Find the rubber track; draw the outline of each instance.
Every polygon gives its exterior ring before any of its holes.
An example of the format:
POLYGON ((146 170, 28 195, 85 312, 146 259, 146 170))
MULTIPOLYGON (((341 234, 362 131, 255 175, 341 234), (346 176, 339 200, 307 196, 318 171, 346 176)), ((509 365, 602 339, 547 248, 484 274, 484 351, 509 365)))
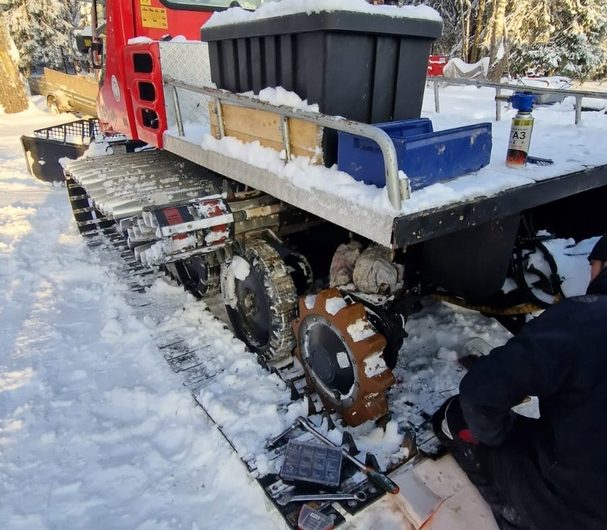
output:
MULTIPOLYGON (((278 409, 286 412, 289 405, 307 393, 304 372, 294 361, 291 353, 296 342, 291 330, 291 324, 296 315, 297 301, 296 289, 284 262, 276 250, 264 240, 256 237, 248 239, 246 253, 258 270, 264 271, 263 277, 268 291, 271 295, 271 308, 273 320, 279 324, 273 331, 270 339, 272 351, 276 354, 262 362, 270 371, 277 374, 291 390, 291 398, 284 403, 277 403, 278 409)), ((117 272, 129 285, 134 292, 129 303, 144 315, 149 302, 139 303, 139 295, 163 272, 142 265, 136 260, 114 221, 105 217, 96 207, 85 189, 68 176, 66 181, 68 194, 78 228, 90 246, 113 250, 122 260, 123 267, 117 272)), ((186 330, 173 329, 170 335, 162 334, 155 338, 157 346, 173 372, 180 374, 183 385, 190 390, 195 401, 235 451, 235 444, 200 401, 200 392, 205 385, 212 384, 215 377, 223 372, 223 368, 213 366, 212 344, 199 344, 199 332, 193 333, 186 330)), ((357 472, 347 475, 341 485, 342 491, 365 491, 368 497, 367 501, 354 506, 341 502, 325 508, 335 516, 336 526, 382 495, 357 472)), ((275 498, 280 492, 293 487, 285 484, 275 475, 263 475, 253 465, 254 459, 241 459, 252 477, 256 479, 270 500, 292 528, 296 528, 296 517, 300 507, 296 504, 285 507, 277 505, 275 498)), ((312 415, 323 409, 317 396, 308 394, 312 415)), ((286 446, 266 452, 268 460, 282 457, 286 446)), ((249 387, 254 388, 257 381, 252 381, 249 387)))

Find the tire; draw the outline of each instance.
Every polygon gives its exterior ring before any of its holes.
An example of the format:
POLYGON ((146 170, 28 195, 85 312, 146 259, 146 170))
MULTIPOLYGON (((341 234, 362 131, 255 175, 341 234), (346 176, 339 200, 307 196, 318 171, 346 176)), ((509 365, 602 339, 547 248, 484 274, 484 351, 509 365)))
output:
POLYGON ((291 326, 297 312, 297 295, 295 285, 282 258, 270 244, 259 238, 253 238, 246 241, 246 248, 237 254, 231 264, 224 266, 222 274, 222 293, 228 316, 237 337, 245 343, 250 350, 258 354, 264 361, 284 359, 290 357, 295 345, 295 341, 291 326), (245 261, 249 266, 247 277, 236 278, 235 265, 240 258, 245 261))
POLYGON ((47 107, 49 114, 53 115, 57 115, 61 114, 61 110, 60 110, 58 101, 57 100, 54 96, 48 96, 47 99, 47 107))

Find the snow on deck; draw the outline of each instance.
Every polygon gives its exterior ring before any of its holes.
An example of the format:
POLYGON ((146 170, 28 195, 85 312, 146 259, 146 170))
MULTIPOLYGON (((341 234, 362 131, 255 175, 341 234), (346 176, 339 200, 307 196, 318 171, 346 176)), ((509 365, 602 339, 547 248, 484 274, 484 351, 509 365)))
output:
POLYGON ((255 186, 292 204, 320 216, 382 244, 389 245, 392 237, 392 225, 395 217, 422 212, 481 197, 489 197, 502 192, 589 168, 607 164, 607 114, 594 112, 584 112, 581 124, 574 125, 573 102, 569 99, 551 106, 538 107, 534 110, 535 122, 531 144, 530 154, 555 160, 552 166, 528 165, 522 168, 508 168, 505 162, 511 119, 517 111, 504 108, 501 121, 495 122, 494 89, 456 86, 441 88, 440 93, 441 114, 434 112, 434 100, 432 88, 428 87, 425 92, 422 116, 432 119, 435 131, 487 121, 493 124, 493 146, 490 164, 479 171, 452 180, 434 184, 413 192, 410 199, 402 201, 400 210, 395 210, 388 200, 386 188, 382 189, 356 181, 347 174, 336 169, 310 165, 307 159, 301 157, 285 164, 279 152, 254 143, 244 144, 233 138, 217 140, 210 135, 208 128, 198 123, 185 123, 185 138, 179 138, 174 127, 165 134, 165 146, 180 155, 198 162, 200 146, 206 151, 220 154, 263 171, 257 179, 250 179, 250 173, 242 168, 228 175, 244 183, 255 186))
POLYGON ((386 246, 391 245, 393 221, 395 214, 388 201, 387 191, 355 181, 345 173, 310 164, 308 158, 300 157, 286 165, 282 160, 278 152, 255 143, 244 144, 233 138, 215 139, 203 127, 185 123, 186 137, 179 137, 173 129, 164 134, 164 145, 167 150, 219 173, 230 177, 242 183, 265 192, 279 199, 386 246))

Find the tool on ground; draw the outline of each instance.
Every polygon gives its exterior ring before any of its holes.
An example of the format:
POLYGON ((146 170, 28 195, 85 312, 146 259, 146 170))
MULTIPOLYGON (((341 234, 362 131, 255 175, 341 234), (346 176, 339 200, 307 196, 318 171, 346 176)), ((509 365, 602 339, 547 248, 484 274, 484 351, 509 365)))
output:
POLYGON ((398 494, 399 490, 399 486, 395 483, 387 476, 363 464, 347 452, 343 447, 339 447, 315 429, 307 419, 301 416, 296 420, 301 426, 317 438, 328 445, 339 448, 344 456, 354 465, 367 475, 368 479, 384 491, 393 494, 398 494))
POLYGON ((329 488, 336 488, 340 485, 341 479, 342 455, 340 449, 316 443, 298 441, 291 439, 288 443, 283 464, 280 471, 280 479, 287 481, 312 483, 329 488))
POLYGON ((270 439, 266 444, 266 448, 271 449, 277 445, 281 440, 290 434, 293 430, 299 426, 299 422, 296 422, 275 437, 270 439))
POLYGON ((319 510, 314 509, 305 503, 300 510, 298 521, 298 530, 331 530, 334 526, 334 519, 326 515, 319 510))
POLYGON ((283 493, 276 498, 276 501, 279 505, 284 506, 290 503, 297 502, 317 501, 318 502, 350 501, 365 502, 368 496, 363 492, 350 493, 344 492, 339 492, 337 493, 329 493, 307 494, 294 495, 287 493, 283 493))

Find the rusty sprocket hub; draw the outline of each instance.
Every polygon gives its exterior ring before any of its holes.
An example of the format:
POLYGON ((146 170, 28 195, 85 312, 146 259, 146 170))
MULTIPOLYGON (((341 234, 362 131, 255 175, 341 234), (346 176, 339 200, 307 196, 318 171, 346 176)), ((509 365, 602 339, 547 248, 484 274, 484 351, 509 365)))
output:
POLYGON ((388 407, 385 391, 395 382, 394 375, 384 362, 383 351, 386 346, 386 339, 376 331, 367 319, 365 308, 360 302, 348 303, 337 289, 325 289, 316 296, 301 297, 299 301, 299 317, 292 326, 297 340, 295 354, 304 368, 308 386, 318 393, 326 409, 339 412, 347 424, 355 426, 367 421, 376 419, 386 414, 388 407))

